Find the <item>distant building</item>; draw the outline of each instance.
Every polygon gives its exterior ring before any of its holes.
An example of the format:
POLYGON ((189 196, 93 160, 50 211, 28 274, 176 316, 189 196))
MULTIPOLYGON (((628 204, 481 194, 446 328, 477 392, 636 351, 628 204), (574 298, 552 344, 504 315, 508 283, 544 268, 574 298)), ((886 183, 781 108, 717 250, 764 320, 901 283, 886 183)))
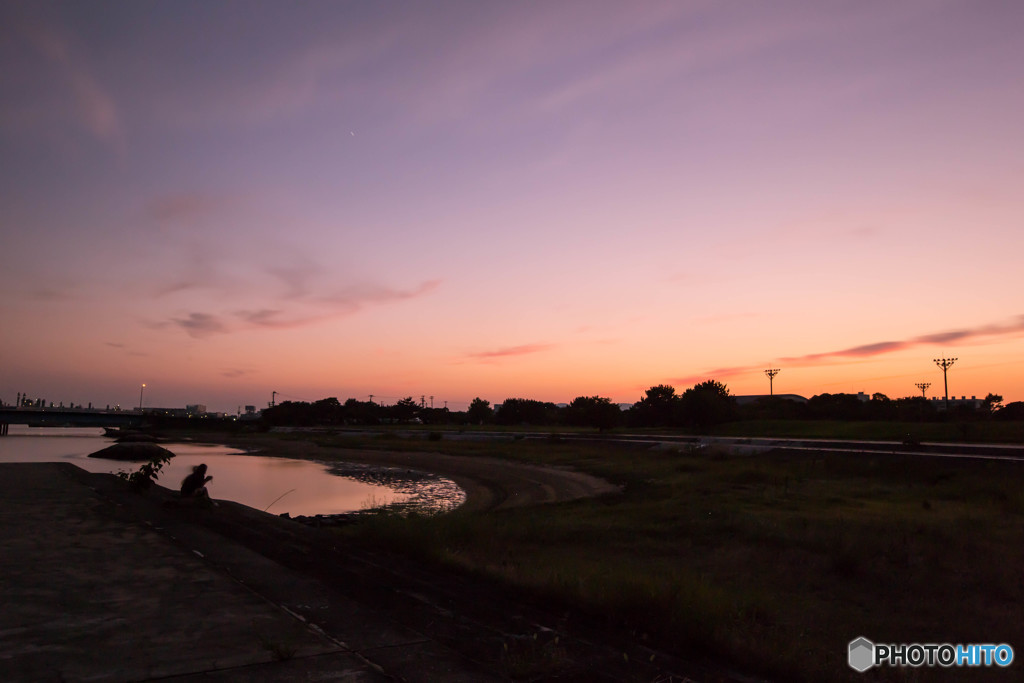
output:
POLYGON ((191 404, 186 406, 185 411, 188 415, 193 416, 203 415, 207 413, 207 406, 204 404, 191 404))
POLYGON ((187 409, 177 408, 146 407, 143 412, 150 415, 157 415, 165 417, 180 418, 189 416, 187 409))
MULTIPOLYGON (((966 406, 974 409, 978 409, 982 408, 985 400, 976 398, 976 396, 972 396, 968 399, 965 395, 958 399, 952 395, 949 399, 949 407, 954 408, 966 406)), ((929 399, 938 410, 944 410, 946 406, 944 397, 933 397, 929 399)))
POLYGON ((261 415, 260 411, 257 411, 256 407, 251 405, 247 405, 243 414, 239 415, 238 419, 242 421, 253 421, 259 419, 261 415))

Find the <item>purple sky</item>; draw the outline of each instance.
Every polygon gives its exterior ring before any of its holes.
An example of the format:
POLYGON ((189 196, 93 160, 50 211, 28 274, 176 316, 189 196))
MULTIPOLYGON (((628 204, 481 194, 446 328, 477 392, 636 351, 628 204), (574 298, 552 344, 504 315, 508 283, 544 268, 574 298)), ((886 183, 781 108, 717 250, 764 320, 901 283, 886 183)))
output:
POLYGON ((514 396, 560 401, 596 394, 631 403, 650 385, 720 379, 738 394, 767 392, 764 367, 781 367, 774 390, 785 393, 881 391, 893 397, 915 394, 914 382, 943 382, 932 358, 957 355, 950 393, 1024 400, 1021 313, 1024 194, 1024 4, 1017 2, 424 2, 129 2, 5 2, 0 9, 0 359, 0 399, 11 403, 18 391, 56 401, 135 404, 144 381, 148 405, 207 404, 218 411, 267 402, 272 390, 295 399, 433 396, 459 409, 476 395, 495 402, 514 396))

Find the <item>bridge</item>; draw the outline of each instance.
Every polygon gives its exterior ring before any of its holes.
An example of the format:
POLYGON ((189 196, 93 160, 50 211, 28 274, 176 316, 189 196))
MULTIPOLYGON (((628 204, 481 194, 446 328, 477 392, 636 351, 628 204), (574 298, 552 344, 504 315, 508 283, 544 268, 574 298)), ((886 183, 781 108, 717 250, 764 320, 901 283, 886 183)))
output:
POLYGON ((147 416, 139 412, 129 411, 112 411, 82 408, 37 408, 6 406, 0 408, 0 436, 8 435, 9 424, 19 424, 36 427, 139 427, 145 423, 147 416))

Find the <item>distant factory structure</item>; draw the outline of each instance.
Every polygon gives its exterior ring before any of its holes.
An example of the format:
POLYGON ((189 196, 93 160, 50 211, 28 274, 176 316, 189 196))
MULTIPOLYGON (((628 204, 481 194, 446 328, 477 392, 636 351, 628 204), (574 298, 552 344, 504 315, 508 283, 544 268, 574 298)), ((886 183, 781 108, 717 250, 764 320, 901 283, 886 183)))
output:
POLYGON ((142 412, 149 415, 154 415, 171 418, 217 418, 217 419, 230 417, 229 413, 219 412, 209 412, 206 404, 187 404, 185 408, 174 408, 146 407, 142 412))
MULTIPOLYGON (((972 395, 970 398, 963 396, 959 399, 953 396, 949 397, 949 408, 966 407, 976 409, 980 409, 984 404, 984 400, 972 395)), ((936 410, 945 410, 946 407, 944 398, 938 397, 931 397, 928 401, 935 406, 936 410)))

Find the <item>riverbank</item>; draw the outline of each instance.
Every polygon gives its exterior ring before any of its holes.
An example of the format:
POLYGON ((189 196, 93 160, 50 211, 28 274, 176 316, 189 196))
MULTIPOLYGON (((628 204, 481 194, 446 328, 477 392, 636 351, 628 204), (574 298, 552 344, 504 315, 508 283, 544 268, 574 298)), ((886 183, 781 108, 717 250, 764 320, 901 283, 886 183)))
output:
MULTIPOLYGON (((384 436, 359 440, 343 434, 257 435, 256 443, 292 457, 349 460, 357 453, 374 462, 433 464, 495 460, 510 465, 582 472, 620 487, 620 493, 547 505, 518 504, 506 487, 472 496, 481 507, 438 516, 370 516, 363 522, 331 530, 329 538, 348 553, 384 554, 397 569, 386 581, 397 586, 424 572, 420 586, 459 620, 471 614, 517 637, 505 641, 515 654, 491 665, 530 670, 534 678, 559 675, 590 663, 590 655, 564 652, 569 633, 586 633, 588 642, 609 644, 634 663, 638 656, 701 681, 693 662, 705 662, 711 680, 737 678, 726 667, 787 681, 855 681, 861 677, 846 664, 846 644, 859 635, 880 642, 1024 642, 1020 606, 1024 600, 1017 570, 1024 562, 1018 541, 1024 531, 1024 463, 1010 458, 961 458, 909 452, 780 449, 743 453, 716 446, 581 442, 554 438, 479 442, 384 436), (468 581, 489 586, 471 594, 468 581)), ((928 670, 934 680, 984 680, 990 670, 928 670)), ((453 648, 488 648, 477 630, 450 640, 453 648)), ((903 669, 878 669, 878 680, 903 680, 903 669)))
POLYGON ((596 630, 505 586, 476 575, 412 562, 406 556, 353 545, 334 532, 309 527, 224 500, 217 508, 193 507, 159 485, 139 495, 111 474, 91 474, 66 463, 0 464, 0 533, 6 551, 0 555, 0 572, 4 577, 4 609, 0 615, 0 656, 7 681, 141 681, 173 678, 178 681, 274 681, 345 680, 357 683, 393 680, 475 682, 537 679, 532 673, 556 667, 563 681, 669 680, 680 683, 696 680, 681 674, 680 664, 668 657, 652 662, 651 652, 612 631, 596 630))
MULTIPOLYGON (((157 487, 144 497, 130 492, 125 484, 111 475, 90 473, 64 463, 0 463, 0 533, 4 550, 0 555, 4 602, 0 615, 0 655, 5 681, 141 681, 171 677, 181 681, 307 681, 311 675, 369 682, 390 680, 377 667, 339 640, 317 630, 290 613, 281 595, 256 589, 257 583, 301 586, 285 567, 270 563, 241 544, 188 518, 197 512, 166 505, 174 495, 157 487)), ((228 504, 216 511, 227 518, 246 514, 242 507, 228 504)), ((291 598, 303 599, 302 589, 294 589, 291 598)), ((402 645, 394 636, 381 645, 402 645)))
MULTIPOLYGON (((847 643, 860 635, 879 642, 1024 642, 1020 605, 1024 599, 1017 571, 1024 561, 1018 541, 1024 531, 1024 463, 1008 458, 982 458, 880 450, 766 449, 747 454, 717 446, 584 443, 558 438, 480 442, 432 441, 426 436, 418 441, 378 437, 379 447, 432 448, 469 459, 499 455, 509 461, 576 469, 620 485, 623 493, 550 506, 519 506, 478 514, 397 519, 384 516, 339 530, 340 536, 366 547, 389 549, 415 562, 485 575, 597 622, 616 625, 661 652, 683 657, 698 652, 714 661, 786 681, 854 681, 863 677, 846 664, 847 643)), ((929 680, 984 680, 991 670, 928 670, 929 680)), ((357 444, 349 436, 324 434, 316 436, 321 451, 357 444)), ((872 673, 879 680, 903 681, 905 670, 883 668, 872 673)))
POLYGON ((462 509, 476 512, 507 509, 524 506, 563 502, 621 492, 621 487, 596 476, 566 467, 542 466, 480 455, 467 456, 446 454, 429 450, 429 441, 417 445, 424 450, 402 450, 349 447, 343 442, 332 442, 325 446, 313 436, 251 435, 202 435, 202 439, 225 444, 254 454, 331 462, 335 461, 359 463, 373 466, 405 468, 436 474, 454 481, 467 495, 462 509))

